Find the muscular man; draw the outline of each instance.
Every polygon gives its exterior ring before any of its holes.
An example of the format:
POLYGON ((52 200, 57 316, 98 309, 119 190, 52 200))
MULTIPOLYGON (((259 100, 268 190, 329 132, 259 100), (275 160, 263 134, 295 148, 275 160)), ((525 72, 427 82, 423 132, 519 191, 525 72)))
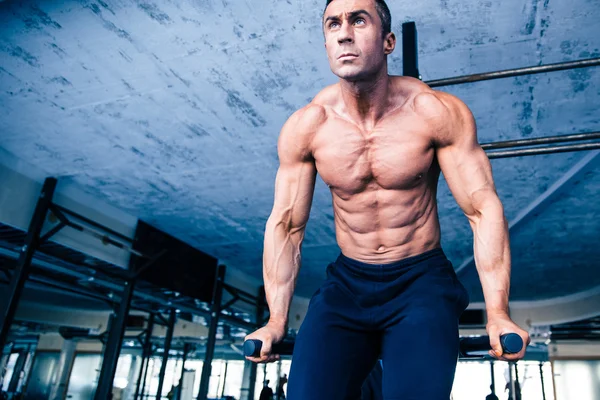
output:
POLYGON ((395 35, 390 31, 391 19, 385 2, 373 0, 328 0, 323 18, 326 51, 332 72, 340 78, 338 83, 322 90, 311 103, 294 113, 284 125, 278 143, 280 166, 276 177, 274 207, 266 225, 264 249, 264 281, 270 313, 268 324, 246 338, 263 340, 261 357, 248 359, 257 362, 275 361, 279 356, 270 353, 271 345, 283 338, 300 263, 300 251, 310 210, 317 171, 328 185, 332 194, 337 241, 342 253, 327 269, 327 280, 313 297, 297 337, 288 384, 288 400, 352 399, 360 394, 360 386, 379 356, 383 363, 383 392, 386 399, 440 400, 449 398, 458 356, 458 318, 468 304, 468 295, 440 247, 440 229, 437 212, 436 194, 440 170, 473 229, 475 259, 484 294, 493 356, 510 361, 522 358, 524 353, 503 356, 498 336, 515 331, 528 343, 529 335, 511 320, 508 313, 510 257, 507 223, 494 185, 489 160, 477 141, 474 118, 463 102, 449 94, 435 91, 417 79, 387 75, 387 57, 397 45, 395 35))

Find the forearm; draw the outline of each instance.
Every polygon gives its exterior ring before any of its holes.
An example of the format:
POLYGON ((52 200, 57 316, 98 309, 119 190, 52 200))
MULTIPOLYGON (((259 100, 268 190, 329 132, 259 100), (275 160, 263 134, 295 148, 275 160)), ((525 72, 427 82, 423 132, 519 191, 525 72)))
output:
POLYGON ((270 314, 269 323, 276 324, 283 327, 287 326, 290 305, 294 291, 301 260, 300 251, 301 245, 304 235, 304 226, 297 228, 290 227, 287 223, 276 218, 270 218, 266 225, 263 261, 263 274, 266 296, 270 314))
POLYGON ((508 226, 500 201, 494 196, 480 211, 478 217, 471 222, 474 236, 474 251, 475 261, 482 287, 488 316, 495 314, 508 314, 511 266, 508 226))

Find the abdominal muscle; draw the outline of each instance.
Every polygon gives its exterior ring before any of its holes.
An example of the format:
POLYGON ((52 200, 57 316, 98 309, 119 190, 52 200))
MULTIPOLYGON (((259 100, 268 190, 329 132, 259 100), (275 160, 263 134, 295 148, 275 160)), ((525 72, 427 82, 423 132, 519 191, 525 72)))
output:
POLYGON ((440 230, 435 199, 435 191, 431 189, 426 181, 410 190, 387 190, 372 184, 362 192, 347 196, 337 194, 333 187, 332 192, 337 242, 344 255, 362 262, 373 264, 381 264, 392 263, 440 247, 440 230))

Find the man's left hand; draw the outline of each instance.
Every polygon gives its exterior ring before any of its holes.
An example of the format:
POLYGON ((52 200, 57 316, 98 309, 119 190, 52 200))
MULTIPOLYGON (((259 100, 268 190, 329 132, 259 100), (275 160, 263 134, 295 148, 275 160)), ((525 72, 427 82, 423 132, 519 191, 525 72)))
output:
POLYGON ((515 361, 523 358, 525 354, 527 345, 530 343, 530 339, 529 334, 513 322, 507 314, 488 314, 488 322, 486 328, 486 330, 490 338, 490 344, 492 349, 489 353, 491 356, 499 360, 510 361, 515 361), (508 333, 517 333, 523 340, 524 346, 520 352, 512 354, 504 353, 500 341, 500 336, 508 333))

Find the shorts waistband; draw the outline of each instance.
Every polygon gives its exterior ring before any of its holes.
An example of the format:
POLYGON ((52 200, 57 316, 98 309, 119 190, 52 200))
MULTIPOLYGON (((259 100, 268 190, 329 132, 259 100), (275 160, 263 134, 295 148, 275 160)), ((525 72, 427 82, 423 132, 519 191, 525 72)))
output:
POLYGON ((432 258, 442 258, 447 261, 446 256, 442 248, 436 248, 420 254, 402 259, 391 263, 381 264, 372 264, 359 261, 346 256, 341 252, 336 262, 342 264, 350 270, 358 274, 363 274, 367 275, 374 274, 392 274, 401 272, 432 258))

